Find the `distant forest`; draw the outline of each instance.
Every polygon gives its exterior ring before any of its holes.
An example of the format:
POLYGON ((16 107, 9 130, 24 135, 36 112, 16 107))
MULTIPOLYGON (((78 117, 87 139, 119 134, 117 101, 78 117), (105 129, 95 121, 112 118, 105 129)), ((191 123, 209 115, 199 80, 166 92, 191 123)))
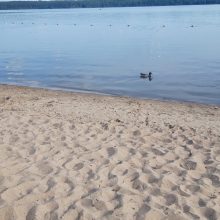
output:
POLYGON ((22 9, 46 9, 67 8, 91 8, 112 7, 128 7, 149 6, 157 6, 178 5, 188 5, 209 4, 220 4, 220 0, 79 0, 65 1, 60 0, 56 1, 18 1, 4 2, 0 2, 0 10, 22 9))

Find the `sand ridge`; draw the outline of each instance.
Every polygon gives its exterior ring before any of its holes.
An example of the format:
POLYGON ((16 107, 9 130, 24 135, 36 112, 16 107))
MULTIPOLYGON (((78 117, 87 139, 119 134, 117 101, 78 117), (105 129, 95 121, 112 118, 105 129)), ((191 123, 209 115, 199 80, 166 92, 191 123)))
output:
POLYGON ((127 98, 62 92, 3 85, 0 88, 0 219, 119 219, 220 219, 220 107, 200 105, 188 103, 165 102, 127 98))

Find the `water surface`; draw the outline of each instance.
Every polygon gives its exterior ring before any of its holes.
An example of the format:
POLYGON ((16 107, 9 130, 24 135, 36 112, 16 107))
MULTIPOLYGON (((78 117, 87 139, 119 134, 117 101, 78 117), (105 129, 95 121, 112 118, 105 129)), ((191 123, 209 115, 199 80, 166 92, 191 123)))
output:
POLYGON ((208 6, 144 7, 132 8, 79 9, 37 10, 0 11, 0 83, 63 89, 78 91, 87 91, 145 98, 180 100, 214 104, 220 104, 220 5, 210 5, 208 6), (140 79, 139 72, 154 72, 152 81, 140 79))

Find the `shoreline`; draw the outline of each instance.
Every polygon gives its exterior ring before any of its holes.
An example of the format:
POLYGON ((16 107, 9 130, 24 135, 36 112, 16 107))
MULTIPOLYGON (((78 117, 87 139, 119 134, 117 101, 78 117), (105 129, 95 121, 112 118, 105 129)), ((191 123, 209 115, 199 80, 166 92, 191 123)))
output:
POLYGON ((172 99, 170 97, 170 99, 150 98, 151 97, 148 98, 132 96, 124 96, 115 94, 105 93, 89 90, 88 91, 84 90, 75 89, 69 89, 53 87, 47 87, 19 85, 12 84, 8 84, 0 83, 0 87, 13 87, 18 88, 38 90, 51 91, 65 93, 69 93, 73 95, 76 94, 83 95, 98 96, 109 97, 122 98, 140 101, 152 101, 169 103, 191 105, 204 106, 209 107, 220 108, 220 104, 210 103, 206 103, 193 101, 189 101, 172 99))
POLYGON ((140 99, 80 93, 7 85, 0 85, 0 219, 63 219, 67 220, 78 219, 148 219, 165 220, 178 219, 220 219, 220 213, 220 107, 198 104, 140 99))

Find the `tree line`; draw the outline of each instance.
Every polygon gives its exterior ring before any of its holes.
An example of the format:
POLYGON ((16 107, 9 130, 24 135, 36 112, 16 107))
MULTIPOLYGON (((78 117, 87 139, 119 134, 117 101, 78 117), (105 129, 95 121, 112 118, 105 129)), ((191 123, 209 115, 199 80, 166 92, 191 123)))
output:
POLYGON ((68 8, 91 8, 112 7, 128 7, 149 6, 158 6, 179 5, 188 5, 209 4, 220 4, 220 0, 79 0, 77 1, 73 0, 61 1, 63 0, 59 0, 57 1, 16 1, 4 2, 0 2, 0 10, 24 9, 47 9, 68 8))

